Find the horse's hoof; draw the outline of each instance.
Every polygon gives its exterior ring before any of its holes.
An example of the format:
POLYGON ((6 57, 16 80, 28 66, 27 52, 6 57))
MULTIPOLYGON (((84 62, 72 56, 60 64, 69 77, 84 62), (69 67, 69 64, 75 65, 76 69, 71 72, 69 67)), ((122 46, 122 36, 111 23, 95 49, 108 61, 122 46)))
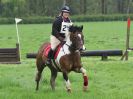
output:
POLYGON ((52 88, 52 91, 55 91, 55 88, 52 88))
POLYGON ((70 93, 71 93, 71 89, 67 89, 67 92, 70 93))
POLYGON ((38 89, 35 90, 38 91, 38 89))
POLYGON ((39 89, 37 86, 35 90, 38 91, 39 89))
POLYGON ((84 90, 86 92, 88 88, 88 86, 84 86, 83 88, 83 92, 84 90))

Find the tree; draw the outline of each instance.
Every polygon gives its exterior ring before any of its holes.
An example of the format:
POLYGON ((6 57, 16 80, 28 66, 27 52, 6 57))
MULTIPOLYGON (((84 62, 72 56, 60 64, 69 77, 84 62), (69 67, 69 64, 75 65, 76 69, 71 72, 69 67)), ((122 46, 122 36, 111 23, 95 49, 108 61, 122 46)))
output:
POLYGON ((65 6, 67 1, 65 0, 63 0, 63 5, 61 6, 65 6))
POLYGON ((124 5, 125 1, 124 3, 125 0, 117 0, 117 5, 118 13, 124 13, 124 5))
POLYGON ((0 16, 2 13, 2 0, 0 0, 0 16))
POLYGON ((83 10, 83 14, 85 15, 87 11, 87 1, 85 0, 83 0, 83 5, 84 9, 83 10))
POLYGON ((101 0, 101 13, 103 14, 107 14, 107 0, 101 0))

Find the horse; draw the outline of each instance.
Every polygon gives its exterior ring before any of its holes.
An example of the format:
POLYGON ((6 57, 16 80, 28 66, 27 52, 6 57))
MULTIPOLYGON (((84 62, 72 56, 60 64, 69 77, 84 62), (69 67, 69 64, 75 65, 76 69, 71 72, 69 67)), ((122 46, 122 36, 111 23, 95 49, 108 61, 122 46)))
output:
POLYGON ((57 76, 58 72, 62 72, 64 80, 65 80, 66 88, 67 92, 71 92, 71 84, 69 80, 68 75, 71 71, 73 71, 77 73, 82 73, 83 77, 83 82, 84 80, 83 86, 83 90, 86 91, 87 91, 88 87, 88 77, 86 71, 83 67, 81 60, 80 51, 83 51, 85 49, 84 44, 84 39, 82 31, 83 30, 83 26, 71 26, 69 29, 69 33, 67 35, 66 39, 66 43, 64 45, 60 45, 60 50, 58 50, 58 56, 56 56, 56 59, 52 60, 50 65, 46 64, 47 58, 47 56, 43 54, 50 48, 50 43, 44 43, 40 48, 38 52, 36 60, 37 72, 35 82, 36 80, 36 90, 40 89, 39 88, 39 83, 43 69, 47 66, 48 66, 51 72, 51 75, 50 82, 52 90, 55 90, 55 80, 57 76))

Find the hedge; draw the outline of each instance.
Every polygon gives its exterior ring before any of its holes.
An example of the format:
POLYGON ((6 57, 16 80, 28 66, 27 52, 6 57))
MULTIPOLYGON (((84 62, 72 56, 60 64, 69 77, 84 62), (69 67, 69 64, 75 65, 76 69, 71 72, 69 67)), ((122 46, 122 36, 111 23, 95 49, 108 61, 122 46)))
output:
MULTIPOLYGON (((84 22, 99 21, 123 21, 127 20, 127 16, 128 17, 126 14, 122 15, 120 14, 116 14, 118 15, 82 15, 72 16, 71 19, 73 22, 84 22)), ((24 20, 20 23, 25 24, 37 24, 48 23, 52 23, 54 19, 54 17, 48 17, 38 16, 40 17, 36 16, 32 16, 34 17, 19 17, 23 19, 24 20)), ((0 20, 0 24, 13 24, 15 23, 14 18, 2 18, 1 16, 0 20)), ((131 14, 129 15, 132 20, 133 18, 133 14, 131 14)))

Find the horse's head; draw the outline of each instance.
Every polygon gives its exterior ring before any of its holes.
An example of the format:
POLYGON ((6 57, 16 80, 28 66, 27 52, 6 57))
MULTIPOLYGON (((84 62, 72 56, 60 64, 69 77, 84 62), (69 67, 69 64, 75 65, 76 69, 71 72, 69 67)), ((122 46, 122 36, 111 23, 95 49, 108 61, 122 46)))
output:
POLYGON ((81 51, 85 50, 84 41, 84 36, 82 32, 83 28, 83 26, 72 26, 69 28, 70 34, 70 41, 71 41, 73 46, 75 50, 80 50, 81 51))
POLYGON ((86 47, 84 45, 84 36, 82 30, 83 32, 83 25, 78 27, 77 28, 78 36, 79 36, 81 40, 80 41, 80 51, 82 51, 86 50, 86 47))

